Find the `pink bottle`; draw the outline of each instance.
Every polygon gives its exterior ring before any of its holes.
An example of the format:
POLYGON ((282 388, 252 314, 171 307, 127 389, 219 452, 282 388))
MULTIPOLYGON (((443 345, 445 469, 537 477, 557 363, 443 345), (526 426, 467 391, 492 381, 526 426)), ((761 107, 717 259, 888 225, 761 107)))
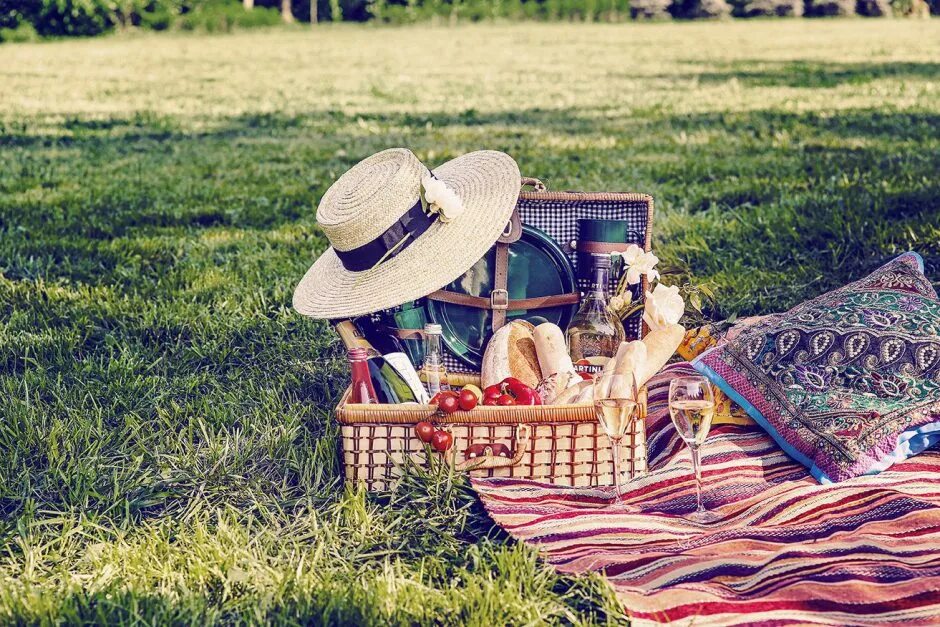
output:
POLYGON ((348 358, 350 363, 352 379, 352 385, 350 402, 357 404, 374 404, 378 403, 377 397, 371 378, 368 365, 368 354, 366 348, 352 348, 348 350, 348 358))

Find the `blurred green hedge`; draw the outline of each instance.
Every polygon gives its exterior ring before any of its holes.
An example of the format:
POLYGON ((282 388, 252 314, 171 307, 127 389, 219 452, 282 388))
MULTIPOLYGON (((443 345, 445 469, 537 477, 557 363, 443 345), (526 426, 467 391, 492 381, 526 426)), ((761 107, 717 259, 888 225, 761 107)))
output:
MULTIPOLYGON (((316 2, 318 21, 376 21, 394 23, 405 23, 430 20, 447 23, 497 19, 522 20, 619 21, 629 19, 687 19, 758 16, 843 15, 856 14, 875 16, 888 13, 919 16, 940 12, 940 0, 471 0, 292 0, 292 14, 299 21, 310 21, 310 1, 316 2)), ((280 24, 280 0, 257 0, 251 12, 244 9, 241 0, 0 0, 0 41, 27 41, 45 37, 93 36, 114 30, 137 28, 153 30, 181 30, 219 32, 280 24)))
POLYGON ((180 29, 213 32, 278 24, 281 20, 277 9, 262 7, 247 12, 237 0, 0 0, 0 40, 4 41, 29 39, 31 35, 39 37, 95 36, 116 29, 140 28, 154 30, 180 29))

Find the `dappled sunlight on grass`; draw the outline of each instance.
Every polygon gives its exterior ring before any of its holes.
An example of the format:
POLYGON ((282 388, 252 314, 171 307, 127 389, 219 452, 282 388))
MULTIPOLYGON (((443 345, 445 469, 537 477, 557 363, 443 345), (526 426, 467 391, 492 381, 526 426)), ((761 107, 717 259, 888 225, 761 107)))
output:
POLYGON ((296 622, 501 624, 624 622, 615 599, 599 577, 571 580, 541 567, 531 550, 510 544, 492 527, 465 483, 438 469, 406 476, 399 493, 376 495, 343 489, 333 408, 345 386, 344 354, 326 323, 304 319, 289 309, 293 287, 328 242, 315 224, 316 202, 332 181, 362 157, 391 146, 406 145, 431 166, 480 147, 504 150, 553 189, 641 191, 655 196, 654 247, 664 263, 718 294, 715 318, 777 311, 859 276, 902 250, 919 249, 935 282, 940 275, 940 22, 896 20, 762 20, 727 23, 478 25, 463 27, 356 28, 349 25, 215 37, 147 36, 0 46, 0 339, 0 558, 0 619, 7 622, 282 623, 296 622))

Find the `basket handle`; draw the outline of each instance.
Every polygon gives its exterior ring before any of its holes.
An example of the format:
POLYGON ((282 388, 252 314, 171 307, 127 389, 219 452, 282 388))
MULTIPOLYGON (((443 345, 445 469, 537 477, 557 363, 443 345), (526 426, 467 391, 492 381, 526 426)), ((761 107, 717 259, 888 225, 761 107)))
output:
POLYGON ((547 186, 538 178, 526 177, 522 177, 521 182, 521 186, 524 187, 529 186, 533 187, 536 192, 544 192, 547 190, 547 186))
POLYGON ((509 467, 517 465, 521 462, 531 440, 531 424, 518 424, 514 435, 515 449, 512 457, 505 457, 492 454, 492 449, 488 447, 487 453, 479 457, 470 458, 454 464, 454 468, 459 471, 483 470, 509 467))

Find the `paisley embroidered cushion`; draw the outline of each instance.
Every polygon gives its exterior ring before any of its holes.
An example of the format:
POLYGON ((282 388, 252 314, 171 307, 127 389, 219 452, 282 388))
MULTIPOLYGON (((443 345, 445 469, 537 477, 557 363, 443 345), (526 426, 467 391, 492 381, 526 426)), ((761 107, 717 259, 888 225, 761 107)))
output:
POLYGON ((702 354, 692 363, 761 424, 790 455, 810 468, 810 472, 821 482, 840 481, 863 474, 874 474, 940 441, 940 300, 923 273, 923 262, 917 253, 905 253, 861 280, 797 306, 786 313, 773 315, 742 332, 739 336, 702 354))

